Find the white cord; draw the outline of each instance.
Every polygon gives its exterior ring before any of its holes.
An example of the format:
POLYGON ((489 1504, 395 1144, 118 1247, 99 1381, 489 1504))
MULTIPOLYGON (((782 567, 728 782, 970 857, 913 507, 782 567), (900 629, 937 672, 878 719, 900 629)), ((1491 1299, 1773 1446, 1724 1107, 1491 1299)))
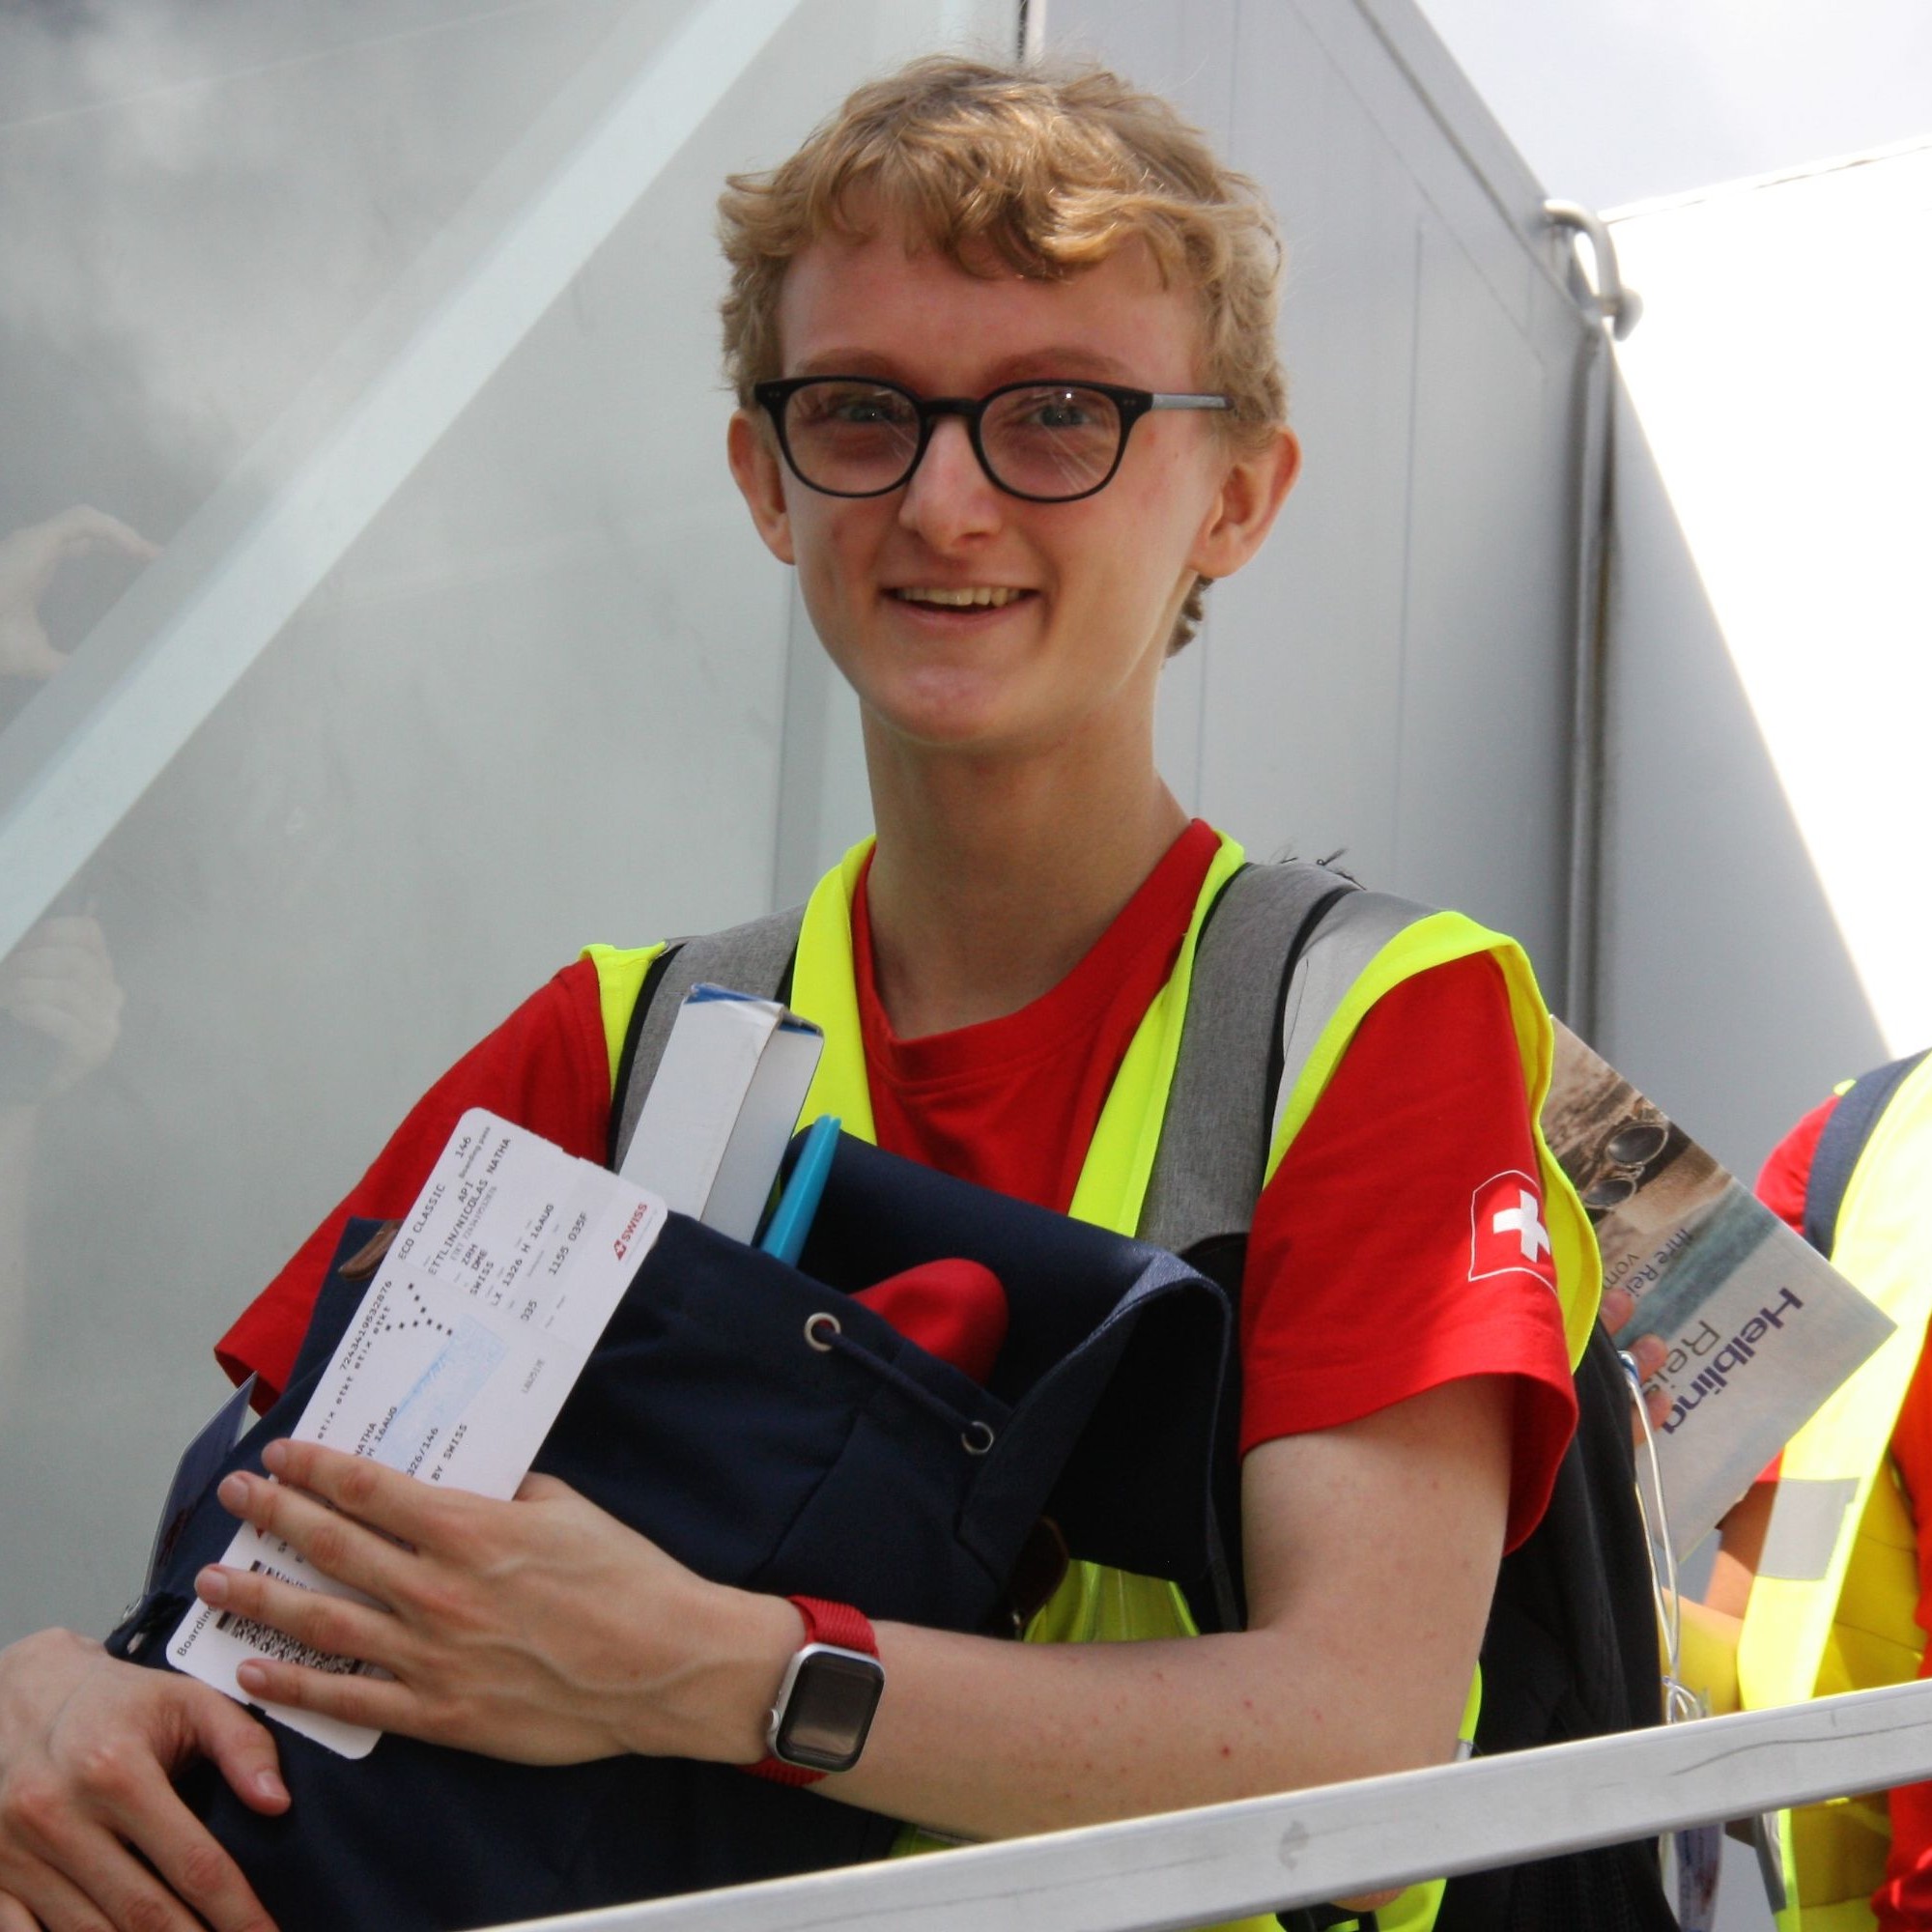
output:
POLYGON ((1652 1584, 1653 1600, 1664 1654, 1664 1667, 1662 1678, 1665 1722, 1679 1722, 1710 1715, 1705 1697, 1688 1688, 1681 1679, 1681 1616, 1678 1575, 1663 1496, 1656 1439, 1642 1391, 1640 1372, 1634 1357, 1627 1350, 1619 1353, 1641 1432, 1649 1480, 1647 1494, 1641 1471, 1634 1486, 1645 1530, 1646 1554, 1652 1584))

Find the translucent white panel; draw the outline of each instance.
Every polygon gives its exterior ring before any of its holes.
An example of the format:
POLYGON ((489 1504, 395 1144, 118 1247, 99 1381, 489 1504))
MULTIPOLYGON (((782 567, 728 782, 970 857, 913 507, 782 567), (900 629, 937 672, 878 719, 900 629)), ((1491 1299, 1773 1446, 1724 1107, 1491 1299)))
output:
POLYGON ((777 160, 860 77, 947 35, 1011 41, 1011 8, 949 0, 546 0, 511 6, 446 0, 132 0, 109 10, 10 10, 0 31, 0 1642, 50 1619, 101 1630, 132 1593, 172 1455, 222 1389, 209 1345, 365 1164, 408 1102, 468 1043, 590 938, 634 943, 762 911, 779 869, 790 585, 747 526, 724 466, 713 202, 725 172, 777 160))

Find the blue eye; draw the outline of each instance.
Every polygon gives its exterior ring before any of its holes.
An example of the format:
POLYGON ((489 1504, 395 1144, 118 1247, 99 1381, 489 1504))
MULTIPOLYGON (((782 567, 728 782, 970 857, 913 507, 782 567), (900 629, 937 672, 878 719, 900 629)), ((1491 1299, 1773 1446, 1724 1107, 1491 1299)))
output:
POLYGON ((790 404, 793 426, 805 430, 835 429, 902 429, 914 422, 914 412, 905 398, 892 391, 832 384, 811 385, 795 392, 790 404))
POLYGON ((1080 399, 1072 395, 1057 394, 1042 396, 1031 402, 1021 413, 1035 427, 1049 430, 1091 428, 1095 418, 1080 399))

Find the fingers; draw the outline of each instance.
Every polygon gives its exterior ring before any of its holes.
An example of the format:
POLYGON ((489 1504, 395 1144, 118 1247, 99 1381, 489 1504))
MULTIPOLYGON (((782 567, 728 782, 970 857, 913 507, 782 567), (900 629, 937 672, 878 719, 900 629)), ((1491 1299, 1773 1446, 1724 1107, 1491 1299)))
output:
POLYGON ((196 1592, 203 1602, 281 1632, 326 1656, 365 1662, 393 1662, 398 1631, 395 1619, 385 1612, 329 1593, 283 1582, 263 1572, 209 1566, 196 1578, 196 1592))
MULTIPOLYGON (((273 1481, 237 1470, 223 1480, 216 1494, 225 1509, 269 1535, 284 1541, 327 1576, 383 1603, 394 1603, 401 1579, 398 1550, 393 1544, 359 1520, 327 1505, 290 1482, 273 1481)), ((240 1573, 225 1570, 220 1574, 234 1579, 240 1573)))
MULTIPOLYGON (((49 1866, 20 1879, 21 1900, 16 1907, 22 1916, 19 1922, 34 1932, 44 1926, 48 1932, 69 1932, 70 1927, 91 1932, 109 1927, 110 1921, 85 1893, 49 1866)), ((10 1920, 0 1919, 0 1925, 12 1924, 10 1920)))
POLYGON ((55 648, 36 614, 25 611, 0 614, 0 671, 38 681, 49 679, 67 664, 67 655, 55 648))
MULTIPOLYGON (((197 1920, 167 1886, 121 1842, 126 1827, 104 1806, 113 1829, 104 1829, 63 1802, 51 1802, 38 1811, 23 1806, 31 1846, 40 1856, 35 1863, 7 1875, 21 1902, 52 1932, 109 1932, 109 1928, 138 1926, 159 1932, 196 1932, 197 1920)), ((232 1918, 217 1922, 224 1932, 241 1932, 250 1921, 232 1918)), ((107 1778, 119 1774, 111 1766, 99 1775, 107 1778)), ((254 1923, 266 1922, 258 1908, 254 1923)))
POLYGON ((373 1461, 313 1443, 286 1439, 268 1445, 263 1464, 284 1484, 311 1492, 355 1520, 417 1547, 434 1548, 454 1505, 451 1494, 373 1461))
MULTIPOLYGON (((250 1660, 238 1666, 237 1679, 250 1697, 269 1704, 304 1710, 339 1720, 379 1730, 424 1734, 424 1700, 406 1686, 385 1676, 321 1669, 281 1661, 250 1660)), ((437 1733, 442 1742, 461 1742, 455 1732, 446 1726, 437 1733)))
POLYGON ((199 1702, 192 1716, 195 1742, 202 1754, 214 1763, 235 1794, 251 1808, 266 1815, 276 1815, 288 1808, 291 1798, 279 1772, 278 1752, 270 1731, 227 1696, 213 1692, 199 1702))
MULTIPOLYGON (((192 1907, 199 1919, 184 1912, 180 1920, 185 1926, 205 1922, 218 1932, 256 1932, 269 1924, 268 1916, 234 1861, 182 1803, 165 1776, 149 1760, 118 1815, 109 1814, 121 1836, 144 1856, 173 1896, 192 1907)), ((129 1917, 127 1905, 116 1903, 121 1922, 145 1925, 147 1920, 129 1917)), ((143 1883, 153 1887, 145 1871, 140 1872, 143 1883)))
POLYGON ((1630 1355, 1634 1364, 1640 1380, 1647 1381, 1662 1369, 1669 1353, 1668 1346, 1660 1338, 1652 1334, 1645 1334, 1623 1341, 1624 1351, 1630 1355))
POLYGON ((39 1923, 18 1900, 0 1892, 0 1932, 40 1932, 39 1923))
POLYGON ((151 560, 161 553, 159 547, 122 521, 84 503, 61 513, 42 527, 66 554, 76 554, 97 547, 112 548, 139 560, 151 560))
POLYGON ((1637 1299, 1627 1288, 1614 1287, 1604 1289, 1600 1306, 1600 1318, 1605 1329, 1613 1336, 1617 1336, 1630 1320, 1635 1309, 1637 1299))

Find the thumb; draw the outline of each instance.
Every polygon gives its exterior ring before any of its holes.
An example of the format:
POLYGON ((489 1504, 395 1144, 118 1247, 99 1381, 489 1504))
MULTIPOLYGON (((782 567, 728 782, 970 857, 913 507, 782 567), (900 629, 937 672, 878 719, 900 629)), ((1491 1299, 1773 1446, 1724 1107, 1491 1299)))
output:
POLYGON ((270 1816, 286 1810, 292 1800, 279 1773, 277 1748, 268 1728, 226 1695, 210 1690, 191 1716, 201 1753, 215 1763, 235 1794, 250 1808, 270 1816))
POLYGON ((38 619, 16 618, 11 622, 0 622, 0 670, 35 680, 46 680, 56 674, 67 663, 67 656, 54 647, 38 619))

